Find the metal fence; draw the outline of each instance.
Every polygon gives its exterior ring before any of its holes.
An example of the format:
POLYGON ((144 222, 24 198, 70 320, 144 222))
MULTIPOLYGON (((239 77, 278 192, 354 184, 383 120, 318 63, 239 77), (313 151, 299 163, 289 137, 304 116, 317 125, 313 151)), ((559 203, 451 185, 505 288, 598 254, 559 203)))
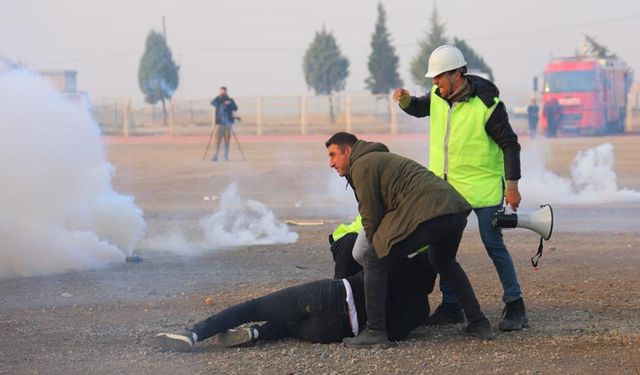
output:
MULTIPOLYGON (((415 118, 404 114, 388 95, 377 96, 366 93, 345 93, 328 96, 282 96, 234 97, 239 109, 235 114, 242 119, 233 126, 237 134, 265 135, 284 134, 328 134, 338 131, 349 131, 357 134, 388 133, 423 133, 428 131, 428 119, 415 118)), ((100 98, 93 101, 94 115, 104 134, 121 135, 144 135, 155 134, 194 135, 209 134, 214 112, 210 102, 212 98, 202 99, 188 99, 174 98, 166 103, 167 118, 165 123, 161 104, 153 106, 146 103, 133 101, 127 98, 100 98)), ((531 91, 506 89, 500 97, 505 101, 512 125, 518 134, 526 134, 528 130, 526 123, 526 106, 532 95, 531 91)), ((630 92, 626 126, 627 131, 640 131, 640 85, 635 84, 630 92)))
MULTIPOLYGON (((241 118, 234 126, 235 131, 240 134, 264 135, 277 134, 323 134, 342 130, 359 133, 418 133, 426 131, 425 120, 400 114, 396 103, 392 103, 389 95, 377 96, 365 94, 341 94, 329 96, 289 96, 233 97, 239 108, 235 115, 241 118)), ((93 101, 94 116, 104 134, 123 135, 137 135, 160 134, 189 135, 208 134, 213 120, 213 108, 210 104, 211 98, 190 100, 175 98, 165 103, 167 116, 165 121, 161 103, 154 106, 126 98, 100 98, 93 101)))

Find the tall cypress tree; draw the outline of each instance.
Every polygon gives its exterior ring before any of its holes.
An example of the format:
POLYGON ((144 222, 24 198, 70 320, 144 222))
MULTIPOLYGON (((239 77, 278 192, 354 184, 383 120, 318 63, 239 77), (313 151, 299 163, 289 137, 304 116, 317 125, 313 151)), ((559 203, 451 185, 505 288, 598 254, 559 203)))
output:
POLYGON ((372 53, 369 56, 368 66, 370 74, 368 78, 366 78, 365 83, 368 90, 374 95, 381 94, 386 94, 394 88, 401 87, 403 83, 398 73, 398 69, 399 59, 395 52, 395 48, 391 44, 390 35, 387 29, 386 22, 386 13, 382 4, 378 2, 378 16, 371 42, 372 53))
POLYGON ((413 80, 417 85, 426 89, 431 88, 431 79, 425 78, 424 76, 427 71, 428 59, 433 50, 439 46, 448 43, 445 34, 445 24, 440 22, 439 16, 435 2, 431 18, 431 28, 423 40, 418 42, 419 46, 419 51, 418 53, 411 62, 410 69, 411 76, 413 80))
POLYGON ((140 62, 138 73, 138 78, 140 89, 144 94, 146 102, 153 105, 160 101, 162 102, 164 123, 166 126, 167 120, 167 116, 165 99, 170 99, 177 88, 179 83, 179 67, 173 60, 171 51, 168 46, 164 37, 161 33, 151 30, 148 35, 145 44, 145 50, 140 62))
POLYGON ((454 44, 462 53, 465 58, 467 65, 468 70, 475 70, 486 73, 489 77, 489 79, 493 81, 494 77, 493 76, 492 69, 485 63, 484 59, 475 52, 463 39, 459 39, 454 37, 454 44))
POLYGON ((321 94, 328 95, 330 108, 331 122, 335 121, 332 93, 344 90, 349 72, 349 62, 347 58, 343 56, 332 33, 328 31, 323 27, 322 31, 317 31, 313 40, 306 51, 303 61, 303 70, 307 86, 314 89, 316 95, 321 94))

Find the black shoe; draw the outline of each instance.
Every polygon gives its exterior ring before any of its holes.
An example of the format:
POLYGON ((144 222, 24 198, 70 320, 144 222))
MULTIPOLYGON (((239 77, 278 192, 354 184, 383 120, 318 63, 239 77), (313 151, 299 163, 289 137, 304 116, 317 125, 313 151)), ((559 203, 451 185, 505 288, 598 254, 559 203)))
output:
POLYGON ((218 161, 218 156, 216 155, 212 157, 211 161, 218 161))
POLYGON ((465 336, 473 336, 479 338, 483 340, 492 340, 496 337, 496 333, 492 328, 490 323, 486 318, 477 322, 467 324, 464 330, 465 336))
POLYGON ((386 330, 372 330, 366 327, 358 336, 352 337, 348 337, 343 339, 343 344, 348 347, 353 348, 366 348, 374 346, 379 346, 383 348, 387 348, 391 346, 391 344, 387 337, 387 334, 386 330))
POLYGON ((193 345, 197 341, 197 337, 194 332, 188 331, 179 334, 163 333, 156 335, 156 339, 161 347, 166 350, 179 351, 187 352, 190 351, 193 345))
POLYGON ((516 300, 506 304, 503 310, 502 317, 503 317, 499 324, 499 329, 503 331, 514 331, 521 330, 524 328, 528 328, 528 319, 526 315, 526 311, 524 303, 522 297, 516 300))
POLYGON ((443 303, 438 306, 433 314, 429 316, 426 322, 426 325, 444 325, 462 323, 464 322, 464 314, 462 309, 458 303, 443 303))

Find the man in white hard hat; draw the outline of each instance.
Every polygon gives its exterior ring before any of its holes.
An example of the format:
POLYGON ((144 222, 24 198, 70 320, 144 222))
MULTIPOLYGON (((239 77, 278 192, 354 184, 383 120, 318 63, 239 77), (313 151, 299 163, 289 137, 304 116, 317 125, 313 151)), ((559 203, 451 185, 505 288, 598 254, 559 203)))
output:
MULTIPOLYGON (((503 300, 505 306, 499 328, 505 331, 521 330, 529 325, 513 261, 504 243, 501 230, 492 226, 491 222, 495 213, 503 207, 503 200, 516 211, 522 198, 517 187, 520 176, 520 147, 517 136, 510 125, 504 103, 500 101, 498 88, 490 81, 474 75, 466 75, 466 62, 460 50, 454 46, 444 45, 434 50, 429 59, 427 77, 433 79, 433 86, 425 96, 414 97, 404 88, 395 89, 393 96, 406 113, 416 117, 430 116, 430 145, 428 169, 449 182, 471 205, 478 219, 480 234, 486 250, 493 262, 503 287, 503 300)), ((456 296, 441 279, 441 289, 443 293, 443 302, 427 322, 434 325, 462 322, 464 317, 456 296)))

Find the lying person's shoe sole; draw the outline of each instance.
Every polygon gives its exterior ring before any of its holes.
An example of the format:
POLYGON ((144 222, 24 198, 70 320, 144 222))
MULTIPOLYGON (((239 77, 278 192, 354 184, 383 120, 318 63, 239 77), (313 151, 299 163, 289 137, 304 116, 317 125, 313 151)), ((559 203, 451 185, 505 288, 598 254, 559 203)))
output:
POLYGON ((240 345, 251 342, 253 340, 253 336, 250 327, 246 327, 242 328, 230 329, 218 335, 218 341, 222 346, 229 347, 239 346, 240 345))
POLYGON ((178 351, 187 352, 191 350, 193 344, 191 340, 186 336, 177 334, 165 333, 161 333, 155 336, 158 344, 166 350, 178 351))

